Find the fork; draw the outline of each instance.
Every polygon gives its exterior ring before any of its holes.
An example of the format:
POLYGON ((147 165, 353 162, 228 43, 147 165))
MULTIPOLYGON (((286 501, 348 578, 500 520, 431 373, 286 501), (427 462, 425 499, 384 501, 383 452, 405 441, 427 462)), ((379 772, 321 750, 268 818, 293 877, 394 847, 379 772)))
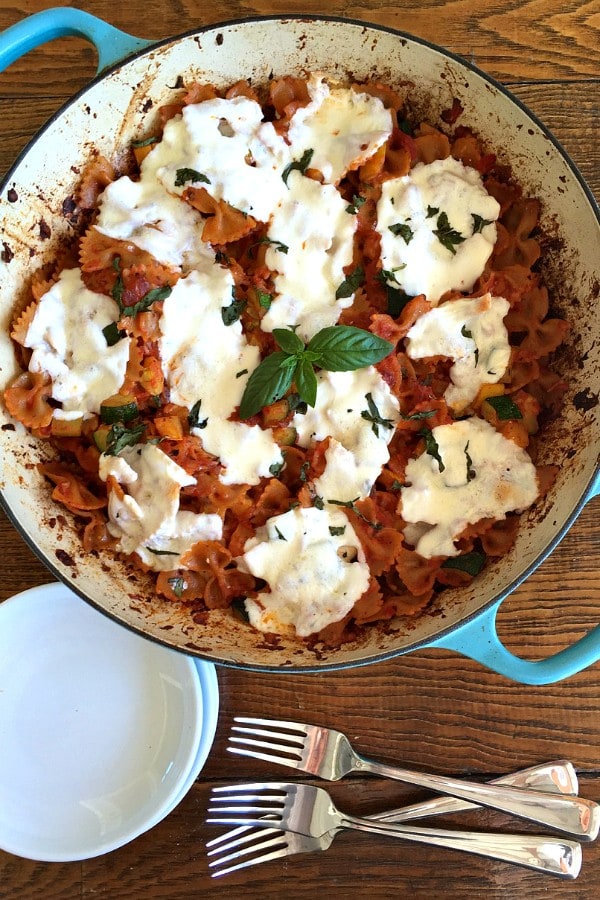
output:
POLYGON ((461 850, 482 856, 517 864, 543 872, 574 880, 580 872, 582 857, 580 844, 543 835, 464 832, 390 824, 346 814, 337 809, 327 791, 308 784, 286 783, 251 783, 213 788, 207 823, 254 825, 318 838, 340 829, 354 829, 426 844, 461 850))
POLYGON ((600 829, 600 806, 595 802, 577 797, 558 796, 549 792, 529 791, 521 788, 502 785, 484 784, 437 775, 422 773, 369 760, 355 752, 344 733, 329 728, 292 722, 242 717, 236 717, 232 730, 230 752, 288 766, 335 782, 353 771, 371 773, 409 783, 479 805, 490 807, 568 834, 581 840, 595 840, 600 829))
MULTIPOLYGON (((225 833, 207 843, 208 857, 217 857, 208 863, 214 878, 240 869, 296 854, 328 850, 338 831, 329 831, 317 838, 265 827, 240 826, 225 833)), ((559 760, 531 767, 496 779, 493 783, 509 784, 530 789, 546 790, 557 793, 576 794, 578 789, 577 775, 571 763, 565 760, 559 760)), ((414 819, 473 808, 472 804, 445 795, 366 818, 395 823, 410 821, 414 819)))

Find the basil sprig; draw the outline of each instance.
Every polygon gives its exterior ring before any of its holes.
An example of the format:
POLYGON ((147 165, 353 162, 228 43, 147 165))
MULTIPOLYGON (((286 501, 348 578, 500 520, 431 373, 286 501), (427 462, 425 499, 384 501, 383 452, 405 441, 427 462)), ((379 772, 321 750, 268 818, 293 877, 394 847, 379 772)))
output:
POLYGON ((453 569, 462 571, 474 577, 481 571, 486 560, 485 554, 475 551, 471 551, 460 556, 447 558, 442 564, 441 568, 448 569, 453 569))
POLYGON ((323 328, 305 345, 294 331, 286 329, 273 329, 273 336, 280 348, 265 358, 254 371, 248 380, 239 409, 240 419, 247 419, 284 396, 294 381, 300 398, 311 406, 315 406, 317 387, 315 366, 330 371, 350 371, 376 364, 392 351, 393 345, 368 331, 351 326, 336 325, 323 328))
POLYGON ((499 419, 504 421, 514 419, 523 419, 521 411, 515 402, 508 395, 488 396, 485 401, 494 409, 499 419))
POLYGON ((285 167, 282 173, 282 179, 287 187, 288 178, 292 171, 298 171, 303 175, 304 175, 309 166, 314 154, 314 149, 308 147, 304 152, 299 160, 294 160, 285 167))
POLYGON ((119 424, 113 424, 109 432, 107 438, 106 447, 104 451, 105 455, 117 456, 125 447, 134 445, 140 442, 146 428, 146 424, 140 424, 127 428, 119 424))

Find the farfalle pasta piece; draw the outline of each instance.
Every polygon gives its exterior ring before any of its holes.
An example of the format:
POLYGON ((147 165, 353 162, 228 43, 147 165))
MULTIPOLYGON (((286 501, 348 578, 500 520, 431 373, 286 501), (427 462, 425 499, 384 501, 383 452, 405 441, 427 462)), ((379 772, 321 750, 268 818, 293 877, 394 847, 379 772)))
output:
POLYGON ((239 240, 257 227, 257 222, 253 217, 233 207, 223 200, 215 200, 205 188, 188 187, 183 193, 183 199, 191 206, 207 217, 203 228, 202 237, 203 242, 221 245, 239 240))
POLYGON ((18 376, 4 391, 4 402, 9 413, 27 428, 34 429, 44 429, 49 428, 53 415, 53 410, 47 401, 51 394, 51 378, 46 374, 27 371, 18 376))
POLYGON ((96 207, 99 196, 108 185, 116 179, 117 173, 112 163, 104 155, 99 155, 84 168, 77 195, 78 205, 85 210, 91 210, 96 207))

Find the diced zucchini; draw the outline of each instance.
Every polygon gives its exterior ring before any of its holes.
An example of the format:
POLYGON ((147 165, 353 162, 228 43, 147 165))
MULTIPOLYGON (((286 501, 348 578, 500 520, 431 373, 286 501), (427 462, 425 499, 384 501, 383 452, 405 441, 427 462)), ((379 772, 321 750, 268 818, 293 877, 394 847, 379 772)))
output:
POLYGON ((106 424, 113 424, 121 422, 126 422, 136 417, 139 412, 137 404, 134 398, 128 395, 116 394, 102 402, 100 410, 101 421, 106 424))

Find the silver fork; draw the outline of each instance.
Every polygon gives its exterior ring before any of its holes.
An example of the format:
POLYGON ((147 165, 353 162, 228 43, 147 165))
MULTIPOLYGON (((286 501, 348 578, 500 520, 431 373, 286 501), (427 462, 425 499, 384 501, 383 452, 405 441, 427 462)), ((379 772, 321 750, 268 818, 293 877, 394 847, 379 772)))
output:
POLYGON ((242 717, 236 717, 228 749, 230 752, 288 766, 335 782, 351 772, 365 772, 395 779, 467 801, 473 804, 490 807, 568 834, 581 840, 595 840, 600 829, 600 807, 597 803, 577 797, 565 797, 547 792, 531 791, 504 785, 485 784, 418 772, 369 760, 355 752, 344 733, 329 728, 292 722, 242 717))
MULTIPOLYGON (((265 827, 240 826, 225 833, 207 843, 208 857, 217 857, 208 862, 214 878, 240 869, 296 854, 328 850, 338 831, 329 831, 317 838, 265 827)), ((577 794, 578 782, 575 770, 570 761, 558 760, 532 767, 495 779, 492 783, 504 784, 565 794, 577 794)), ((399 823, 421 818, 473 808, 472 804, 445 795, 366 818, 386 822, 399 823)))
POLYGON ((455 849, 520 865, 560 877, 574 879, 579 874, 582 858, 581 847, 578 843, 543 835, 464 832, 390 824, 346 814, 337 809, 328 793, 323 789, 306 784, 288 783, 252 783, 213 788, 207 823, 253 825, 301 834, 316 838, 340 829, 354 829, 426 844, 455 849))

